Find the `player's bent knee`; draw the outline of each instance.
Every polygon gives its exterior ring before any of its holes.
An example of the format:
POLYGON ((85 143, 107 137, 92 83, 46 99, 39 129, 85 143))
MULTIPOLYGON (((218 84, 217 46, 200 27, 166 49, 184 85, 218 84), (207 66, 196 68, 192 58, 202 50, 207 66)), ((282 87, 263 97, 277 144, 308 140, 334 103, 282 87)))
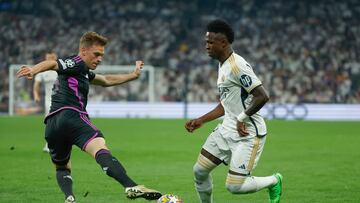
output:
POLYGON ((243 194, 247 193, 245 189, 244 188, 244 184, 247 178, 248 177, 244 176, 234 175, 229 173, 226 180, 226 185, 225 183, 226 188, 230 193, 235 194, 243 194))
POLYGON ((233 194, 245 194, 252 193, 257 191, 257 185, 255 180, 250 176, 240 176, 236 175, 228 174, 226 181, 226 186, 227 190, 233 194))
POLYGON ((209 174, 217 165, 210 160, 206 157, 204 155, 200 154, 197 161, 193 167, 193 171, 196 179, 202 180, 207 178, 209 174))
POLYGON ((95 138, 90 141, 87 144, 84 149, 87 153, 91 155, 95 158, 96 154, 99 150, 106 149, 108 150, 105 143, 105 139, 101 137, 96 137, 98 138, 95 138))

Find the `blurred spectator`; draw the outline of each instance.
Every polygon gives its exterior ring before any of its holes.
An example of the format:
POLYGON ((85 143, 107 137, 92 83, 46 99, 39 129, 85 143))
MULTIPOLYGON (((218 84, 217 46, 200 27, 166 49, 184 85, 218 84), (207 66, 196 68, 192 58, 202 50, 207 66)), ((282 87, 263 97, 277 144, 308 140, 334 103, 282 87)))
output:
MULTIPOLYGON (((147 64, 164 68, 156 70, 156 101, 184 101, 185 80, 189 81, 187 99, 191 102, 216 102, 218 93, 213 81, 217 79, 217 64, 205 55, 203 37, 205 24, 211 19, 224 18, 232 24, 239 40, 234 42, 233 47, 238 53, 248 59, 270 94, 272 102, 283 103, 360 103, 360 97, 360 2, 353 0, 349 0, 341 2, 333 0, 307 1, 297 1, 275 0, 271 1, 255 0, 213 0, 209 1, 199 0, 192 1, 158 0, 149 1, 113 0, 106 1, 86 0, 73 1, 39 0, 30 0, 26 1, 0 1, 0 48, 0 72, 4 79, 0 83, 0 107, 2 112, 7 108, 8 92, 8 64, 24 63, 31 64, 39 61, 44 50, 50 48, 57 52, 61 58, 66 50, 73 49, 73 53, 77 53, 77 40, 84 31, 93 30, 105 35, 111 40, 103 64, 131 64, 137 59, 142 59, 147 64)), ((147 101, 146 84, 139 83, 134 86, 124 86, 103 91, 94 90, 90 92, 90 98, 96 101, 127 100, 134 101, 147 101)))

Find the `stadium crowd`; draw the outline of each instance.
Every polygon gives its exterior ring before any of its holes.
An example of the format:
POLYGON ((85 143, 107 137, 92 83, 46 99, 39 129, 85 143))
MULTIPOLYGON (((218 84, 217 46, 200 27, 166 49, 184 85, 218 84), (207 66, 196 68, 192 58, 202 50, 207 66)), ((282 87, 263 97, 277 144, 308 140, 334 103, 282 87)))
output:
MULTIPOLYGON (((74 1, 66 0, 62 1, 50 0, 6 1, 0 1, 0 45, 2 49, 0 53, 0 73, 3 77, 0 83, 0 111, 7 111, 8 91, 8 68, 10 64, 32 64, 42 60, 43 53, 50 48, 61 57, 66 55, 70 49, 76 55, 78 44, 77 40, 85 31, 94 30, 108 37, 110 41, 103 64, 133 64, 135 60, 141 58, 147 64, 159 67, 156 71, 156 101, 184 101, 186 97, 189 102, 212 102, 218 99, 218 92, 216 87, 217 71, 217 64, 208 57, 204 49, 204 28, 209 19, 224 18, 232 24, 236 33, 233 48, 250 63, 270 94, 272 102, 281 103, 360 103, 360 2, 353 0, 342 1, 330 0, 311 1, 261 0, 197 0, 193 1, 159 0, 148 1, 114 0, 105 1, 85 0, 74 1)), ((145 86, 138 83, 136 87, 124 86, 118 89, 96 90, 90 92, 94 99, 100 101, 117 100, 121 99, 135 101, 147 100, 145 86)), ((31 93, 31 84, 22 91, 31 93)))

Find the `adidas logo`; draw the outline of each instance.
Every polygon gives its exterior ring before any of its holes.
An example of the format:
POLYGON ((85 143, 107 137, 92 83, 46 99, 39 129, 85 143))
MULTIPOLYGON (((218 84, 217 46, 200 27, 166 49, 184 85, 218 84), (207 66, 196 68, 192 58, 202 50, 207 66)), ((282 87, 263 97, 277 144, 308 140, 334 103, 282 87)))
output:
POLYGON ((241 169, 245 169, 246 168, 244 164, 242 164, 239 168, 241 169))

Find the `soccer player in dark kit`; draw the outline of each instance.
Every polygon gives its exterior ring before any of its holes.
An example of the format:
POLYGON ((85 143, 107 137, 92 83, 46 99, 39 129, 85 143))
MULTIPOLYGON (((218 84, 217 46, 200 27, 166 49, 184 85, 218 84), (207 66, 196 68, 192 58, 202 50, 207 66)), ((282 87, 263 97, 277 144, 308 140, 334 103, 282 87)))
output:
POLYGON ((79 51, 78 55, 68 57, 56 60, 46 60, 37 64, 34 67, 24 66, 17 72, 17 77, 26 77, 31 80, 36 74, 44 71, 53 70, 57 71, 58 76, 53 87, 52 100, 50 112, 46 117, 44 121, 46 125, 45 136, 49 148, 52 161, 55 164, 57 181, 59 186, 65 195, 65 203, 75 203, 75 197, 72 188, 72 183, 70 157, 71 153, 72 145, 76 145, 84 151, 91 155, 106 173, 117 181, 125 188, 125 193, 129 199, 144 198, 150 200, 155 200, 162 196, 160 192, 135 183, 127 174, 121 163, 113 156, 106 145, 104 137, 100 130, 89 120, 89 116, 86 109, 89 88, 89 84, 99 85, 104 87, 118 85, 138 78, 144 63, 141 61, 136 61, 136 65, 133 73, 123 74, 100 75, 93 72, 103 59, 107 38, 100 35, 95 32, 86 32, 80 39, 79 51))

